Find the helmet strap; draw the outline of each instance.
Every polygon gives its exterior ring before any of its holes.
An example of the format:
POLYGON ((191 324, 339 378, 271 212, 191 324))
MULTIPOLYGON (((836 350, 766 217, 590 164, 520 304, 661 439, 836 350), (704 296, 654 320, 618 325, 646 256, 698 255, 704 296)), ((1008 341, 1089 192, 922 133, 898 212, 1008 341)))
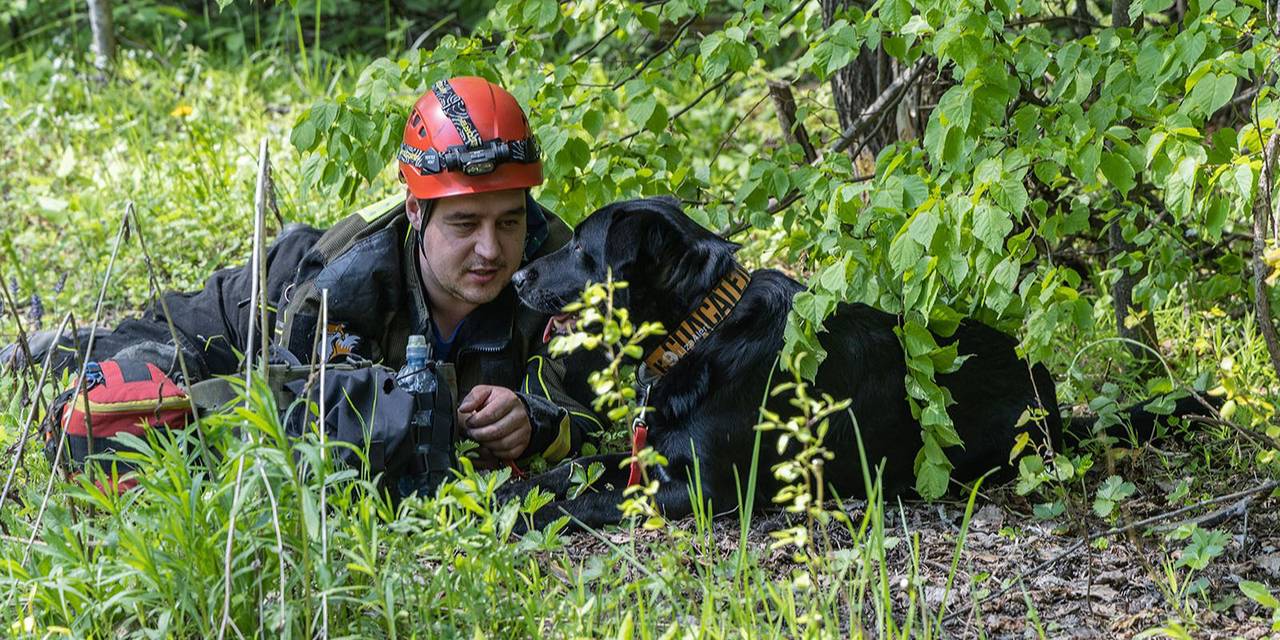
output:
POLYGON ((424 253, 424 230, 430 218, 434 208, 435 199, 419 199, 418 201, 420 210, 419 225, 414 231, 415 245, 416 252, 420 254, 424 253))

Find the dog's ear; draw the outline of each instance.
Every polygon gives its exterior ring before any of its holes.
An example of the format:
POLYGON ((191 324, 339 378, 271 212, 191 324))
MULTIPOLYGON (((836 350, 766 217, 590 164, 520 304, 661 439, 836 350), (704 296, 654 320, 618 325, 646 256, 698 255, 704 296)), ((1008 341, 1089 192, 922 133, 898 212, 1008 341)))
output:
POLYGON ((659 285, 679 290, 699 290, 711 285, 728 269, 739 246, 724 239, 697 224, 684 213, 677 198, 665 196, 620 203, 614 211, 609 232, 609 262, 624 274, 635 269, 644 269, 659 285))

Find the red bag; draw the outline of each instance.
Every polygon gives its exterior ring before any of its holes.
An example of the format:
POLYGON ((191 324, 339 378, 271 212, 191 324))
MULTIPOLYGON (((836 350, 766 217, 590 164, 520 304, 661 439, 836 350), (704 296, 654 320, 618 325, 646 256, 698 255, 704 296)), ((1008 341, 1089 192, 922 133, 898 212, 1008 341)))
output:
MULTIPOLYGON (((146 362, 122 360, 106 360, 101 362, 90 362, 86 367, 84 390, 74 406, 68 406, 76 393, 78 382, 58 397, 50 414, 58 427, 46 429, 46 454, 52 463, 56 454, 61 431, 66 433, 66 450, 63 458, 72 461, 72 469, 82 467, 90 452, 89 437, 91 424, 93 437, 92 454, 130 450, 109 438, 126 432, 143 438, 147 428, 184 429, 191 415, 191 403, 185 392, 155 365, 146 362)), ((132 465, 113 460, 121 474, 132 470, 132 465)), ((131 487, 133 482, 121 482, 121 490, 131 487)))

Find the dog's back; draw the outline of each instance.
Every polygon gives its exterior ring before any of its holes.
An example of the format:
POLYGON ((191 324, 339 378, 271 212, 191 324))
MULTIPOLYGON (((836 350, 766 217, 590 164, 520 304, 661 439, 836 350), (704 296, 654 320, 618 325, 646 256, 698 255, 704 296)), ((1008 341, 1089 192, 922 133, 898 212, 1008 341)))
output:
MULTIPOLYGON (((883 462, 884 489, 891 494, 909 491, 914 483, 914 462, 921 445, 921 428, 908 403, 905 360, 900 340, 893 330, 899 325, 898 317, 865 304, 841 304, 826 321, 819 341, 828 354, 815 377, 816 388, 838 399, 850 398, 852 415, 857 421, 857 434, 848 412, 833 417, 825 447, 838 455, 838 464, 827 465, 828 478, 842 495, 864 495, 865 489, 858 447, 859 434, 873 476, 875 467, 883 462)), ((1046 368, 1040 365, 1032 366, 1017 356, 1015 338, 975 321, 965 321, 950 338, 935 336, 940 346, 959 341, 959 354, 968 358, 957 372, 937 375, 936 381, 950 392, 955 402, 946 409, 965 445, 945 450, 955 467, 952 477, 962 481, 974 479, 1006 462, 1019 430, 1026 429, 1038 443, 1048 437, 1056 445, 1060 442, 1061 422, 1057 411, 1055 386, 1046 368), (1025 411, 1036 406, 1048 411, 1040 422, 1019 422, 1025 411)), ((772 409, 780 411, 785 403, 778 401, 772 409)))

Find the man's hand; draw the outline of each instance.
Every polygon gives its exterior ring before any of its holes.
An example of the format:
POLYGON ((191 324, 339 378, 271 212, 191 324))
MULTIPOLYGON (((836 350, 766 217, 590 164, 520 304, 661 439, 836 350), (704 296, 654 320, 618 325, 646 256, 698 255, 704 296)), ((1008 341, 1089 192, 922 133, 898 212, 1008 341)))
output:
POLYGON ((528 415, 523 403, 513 391, 504 387, 488 385, 476 385, 459 404, 459 423, 465 425, 467 435, 501 460, 513 460, 523 453, 530 443, 532 430, 528 415))

